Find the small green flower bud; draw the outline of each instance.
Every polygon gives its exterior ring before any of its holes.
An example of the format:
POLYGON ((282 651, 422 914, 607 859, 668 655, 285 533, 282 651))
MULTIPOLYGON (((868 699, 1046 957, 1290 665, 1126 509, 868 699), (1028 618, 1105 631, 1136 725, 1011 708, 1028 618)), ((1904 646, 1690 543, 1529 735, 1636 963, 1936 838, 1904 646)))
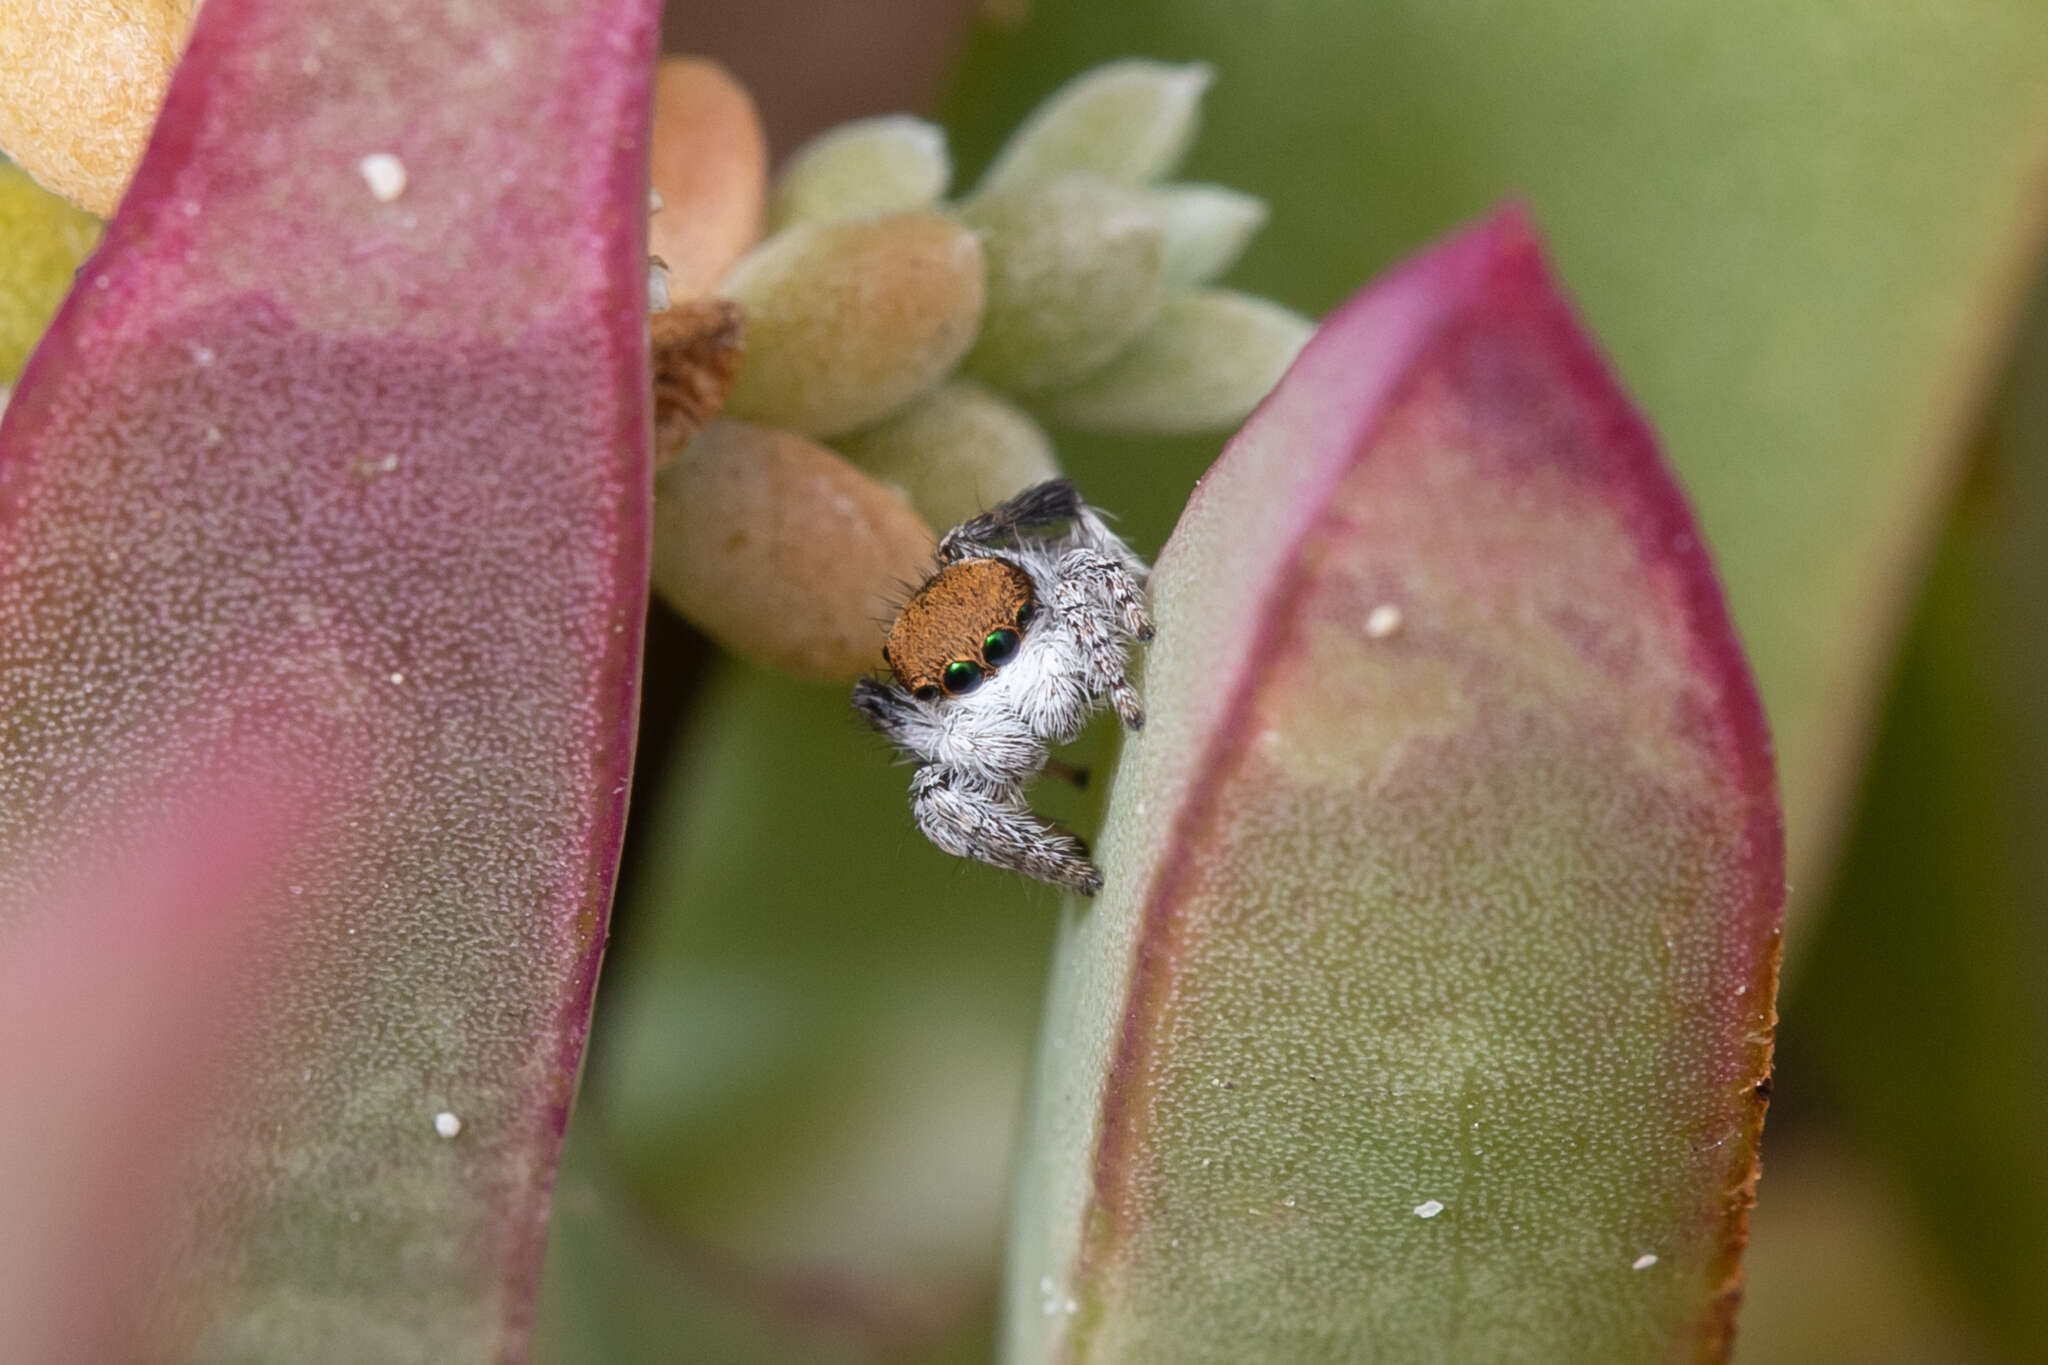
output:
POLYGON ((1073 383, 1106 363, 1143 331, 1157 314, 1163 295, 1164 227, 1145 194, 1089 175, 1069 175, 1039 187, 976 198, 961 208, 962 219, 982 233, 988 259, 987 304, 979 337, 965 363, 969 372, 1003 388, 1028 393, 1073 383))
POLYGON ((1165 227, 1165 277, 1169 289, 1189 288, 1213 281, 1232 266, 1269 217, 1266 203, 1259 198, 1220 186, 1192 183, 1162 186, 1148 194, 1165 227))
POLYGON ((1039 185, 1068 172, 1089 172, 1124 184, 1143 184, 1168 174, 1178 163, 1194 136, 1200 102, 1213 74, 1206 64, 1175 65, 1136 59, 1107 64, 1075 78, 1042 103, 1015 132, 977 186, 979 194, 1039 185))
POLYGON ((1048 418, 1077 427, 1136 434, 1179 434, 1235 427, 1279 380, 1313 330, 1311 322, 1269 301, 1229 291, 1204 289, 1169 300, 1155 325, 1104 368, 1077 385, 1050 396, 1040 405, 1048 418))
POLYGON ((659 593, 715 640, 743 657, 807 677, 844 682, 880 666, 884 629, 906 582, 918 582, 929 570, 935 538, 900 493, 863 474, 839 455, 792 432, 715 419, 655 479, 653 585, 659 593))
POLYGON ((952 527, 1033 484, 1059 476, 1059 467, 1049 438, 1032 418, 984 386, 958 378, 938 386, 875 427, 838 441, 839 450, 874 478, 906 489, 919 513, 934 527, 952 527))
POLYGON ((822 222, 924 208, 936 203, 945 190, 952 172, 943 130, 932 124, 906 115, 868 118, 843 125, 812 140, 796 152, 776 183, 770 206, 770 231, 798 222, 822 222))
POLYGON ((984 302, 983 251, 975 234, 953 219, 932 211, 791 227, 764 242, 738 264, 719 291, 745 307, 748 350, 724 410, 731 416, 827 437, 872 424, 944 377, 973 343, 984 302))

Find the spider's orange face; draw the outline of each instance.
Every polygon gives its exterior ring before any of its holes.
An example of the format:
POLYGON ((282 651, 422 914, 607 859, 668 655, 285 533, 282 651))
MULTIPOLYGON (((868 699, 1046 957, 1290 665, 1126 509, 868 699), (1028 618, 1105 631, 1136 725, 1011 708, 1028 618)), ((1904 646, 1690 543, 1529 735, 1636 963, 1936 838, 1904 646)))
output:
POLYGON ((889 633, 883 653, 898 681, 920 699, 928 701, 973 691, 983 679, 1014 656, 1035 607, 1030 577, 1020 568, 997 559, 970 559, 947 565, 924 584, 901 609, 889 633))

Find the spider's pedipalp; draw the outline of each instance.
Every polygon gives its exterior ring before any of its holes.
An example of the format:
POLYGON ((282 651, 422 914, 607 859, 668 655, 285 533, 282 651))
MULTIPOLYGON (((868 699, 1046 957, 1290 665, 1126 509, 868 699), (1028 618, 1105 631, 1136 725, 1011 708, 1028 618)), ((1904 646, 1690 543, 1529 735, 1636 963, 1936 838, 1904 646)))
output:
POLYGON ((913 757, 930 759, 933 727, 931 718, 920 704, 900 687, 871 678, 861 678, 854 686, 852 700, 853 708, 873 728, 898 748, 913 757))

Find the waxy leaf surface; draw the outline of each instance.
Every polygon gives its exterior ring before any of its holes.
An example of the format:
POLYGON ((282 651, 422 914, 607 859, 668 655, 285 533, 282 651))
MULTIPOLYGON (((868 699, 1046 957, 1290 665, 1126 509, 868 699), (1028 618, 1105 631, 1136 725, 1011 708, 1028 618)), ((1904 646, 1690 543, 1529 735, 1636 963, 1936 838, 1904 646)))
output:
POLYGON ((1732 1324, 1768 1067, 1783 881, 1782 833, 1762 715, 1691 516, 1639 420, 1557 294, 1522 215, 1512 210, 1404 265, 1332 317, 1198 489, 1153 579, 1158 633, 1145 662, 1150 724, 1125 746, 1101 842, 1107 890, 1064 920, 1022 1171, 1005 1309, 1011 1361, 1655 1361, 1721 1358, 1732 1324))
POLYGON ((146 1287, 167 1273, 180 1164, 165 1154, 183 1152, 208 1095, 219 1091, 230 1037, 265 1022, 234 1008, 264 935, 260 912, 288 822, 302 835, 312 824, 284 808, 208 784, 170 836, 141 839, 117 813, 89 841, 98 858, 80 863, 38 898, 41 923, 0 948, 0 1038, 29 1043, 0 1053, 0 1091, 9 1098, 9 1120, 0 1127, 0 1336, 0 1360, 92 1364, 134 1359, 152 1308, 146 1287))
POLYGON ((21 378, 0 433, 0 900, 30 904, 51 853, 93 829, 120 792, 190 766, 252 727, 265 728, 306 793, 348 792, 338 842, 306 844, 288 856, 280 947, 258 995, 266 1030, 233 1064, 238 1094, 211 1117, 186 1187, 176 1299, 193 1354, 210 1361, 484 1361, 523 1358, 553 1172, 587 1024, 622 821, 647 570, 646 131, 656 14, 644 1, 210 0, 171 88, 154 138, 105 240, 21 378))

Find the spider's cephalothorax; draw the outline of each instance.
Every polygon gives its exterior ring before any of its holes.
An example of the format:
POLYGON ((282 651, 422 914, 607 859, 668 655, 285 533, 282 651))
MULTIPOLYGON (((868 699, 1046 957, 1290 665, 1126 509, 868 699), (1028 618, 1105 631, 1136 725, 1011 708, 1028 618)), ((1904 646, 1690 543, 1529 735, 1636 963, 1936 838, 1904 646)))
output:
POLYGON ((1105 699, 1129 729, 1143 725, 1141 701, 1126 675, 1128 645, 1153 635, 1143 595, 1147 569, 1064 479, 1037 485, 945 534, 939 545, 938 568, 901 608, 884 651, 893 678, 861 680, 853 704, 869 722, 919 765, 911 787, 913 814, 921 830, 940 848, 1093 895, 1103 879, 1079 839, 1035 815, 1024 802, 1022 785, 1046 768, 1050 745, 1072 741, 1105 699))

